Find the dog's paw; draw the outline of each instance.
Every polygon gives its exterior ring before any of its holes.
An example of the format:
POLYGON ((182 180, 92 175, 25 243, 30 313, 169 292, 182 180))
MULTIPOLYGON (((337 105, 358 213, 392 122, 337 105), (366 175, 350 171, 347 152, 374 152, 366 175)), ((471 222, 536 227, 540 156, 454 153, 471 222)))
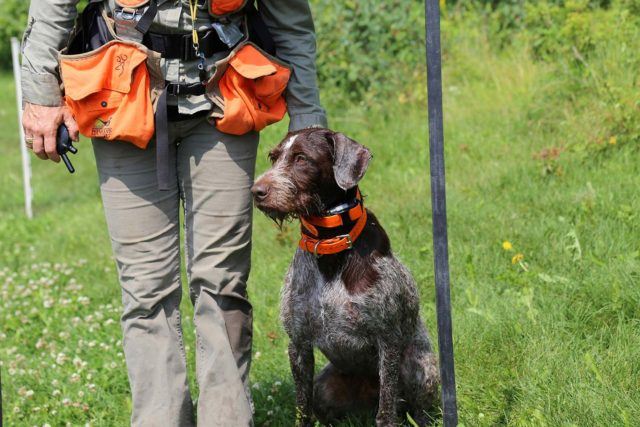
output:
POLYGON ((310 415, 304 413, 300 408, 296 408, 296 417, 295 426, 298 427, 312 427, 314 426, 313 417, 310 415))

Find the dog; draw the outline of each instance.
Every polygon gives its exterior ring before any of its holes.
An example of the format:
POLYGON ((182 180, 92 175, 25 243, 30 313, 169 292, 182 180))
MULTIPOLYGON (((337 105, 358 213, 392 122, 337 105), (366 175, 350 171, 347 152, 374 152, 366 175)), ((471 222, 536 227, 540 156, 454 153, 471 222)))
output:
POLYGON ((369 149, 344 135, 324 128, 312 128, 289 134, 268 154, 273 166, 256 180, 251 190, 257 207, 281 225, 283 221, 298 217, 301 222, 302 238, 285 278, 281 304, 281 320, 290 339, 288 351, 296 392, 297 426, 311 426, 313 414, 324 425, 351 414, 376 410, 376 426, 396 426, 398 414, 407 412, 420 426, 429 423, 428 412, 437 400, 439 379, 437 362, 425 324, 420 318, 417 288, 410 271, 393 256, 388 236, 373 213, 365 209, 357 186, 367 169, 372 156, 369 149), (314 347, 319 348, 329 362, 314 379, 314 347))

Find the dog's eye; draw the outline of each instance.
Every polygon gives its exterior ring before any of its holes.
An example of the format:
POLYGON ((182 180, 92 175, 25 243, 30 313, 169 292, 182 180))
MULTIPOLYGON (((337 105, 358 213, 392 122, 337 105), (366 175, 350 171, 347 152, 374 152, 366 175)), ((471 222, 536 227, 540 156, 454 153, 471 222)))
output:
POLYGON ((295 157, 295 162, 299 164, 307 162, 307 157, 303 154, 297 154, 295 157))

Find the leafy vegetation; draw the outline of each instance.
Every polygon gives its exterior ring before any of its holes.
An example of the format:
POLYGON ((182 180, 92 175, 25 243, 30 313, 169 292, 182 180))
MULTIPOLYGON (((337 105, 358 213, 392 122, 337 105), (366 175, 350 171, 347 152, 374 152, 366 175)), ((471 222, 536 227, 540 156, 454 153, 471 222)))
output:
MULTIPOLYGON (((638 53, 640 49, 638 0, 542 2, 446 2, 443 12, 445 127, 454 332, 461 422, 467 426, 511 425, 516 426, 634 426, 640 413, 640 198, 638 53)), ((62 166, 34 159, 35 220, 24 219, 14 94, 11 76, 0 76, 0 148, 0 189, 0 351, 5 419, 8 425, 126 425, 131 405, 117 322, 120 308, 119 290, 102 212, 90 145, 82 141, 73 177, 62 166)), ((372 148, 375 158, 362 186, 367 202, 387 229, 395 252, 412 269, 421 290, 423 315, 435 339, 435 323, 430 216, 427 178, 426 115, 420 2, 404 2, 388 13, 412 9, 392 21, 415 22, 396 67, 397 78, 384 74, 385 53, 376 46, 392 20, 365 9, 374 3, 364 0, 343 9, 315 0, 324 99, 332 125, 372 148), (351 36, 331 24, 330 12, 387 22, 367 35, 351 22, 351 36), (332 73, 332 56, 355 68, 356 80, 345 80, 346 73, 332 73), (366 49, 377 54, 362 60, 366 49), (339 40, 359 40, 348 47, 339 40)), ((257 425, 285 426, 294 419, 293 388, 285 351, 287 339, 278 321, 278 290, 297 238, 296 223, 281 232, 256 211, 253 269, 249 287, 255 311, 255 344, 252 377, 257 425)), ((267 168, 266 153, 286 131, 283 123, 264 131, 258 171, 267 168)), ((186 295, 182 305, 186 346, 194 349, 192 309, 186 295)), ((369 425, 355 419, 344 425, 369 425)))

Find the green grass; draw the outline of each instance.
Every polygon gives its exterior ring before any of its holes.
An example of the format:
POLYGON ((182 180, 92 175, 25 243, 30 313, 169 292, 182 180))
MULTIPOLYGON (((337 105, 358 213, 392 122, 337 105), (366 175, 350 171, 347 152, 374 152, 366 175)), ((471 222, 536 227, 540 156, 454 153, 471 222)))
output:
MULTIPOLYGON (((527 51, 514 49, 496 55, 480 37, 452 32, 446 51, 445 86, 446 151, 453 311, 460 417, 465 426, 490 425, 541 426, 636 425, 640 414, 640 205, 640 155, 636 142, 608 132, 597 90, 575 90, 584 82, 558 64, 533 63, 527 51), (503 250, 503 241, 512 242, 513 250, 503 250)), ((34 219, 28 222, 23 213, 20 160, 12 79, 0 76, 0 171, 0 351, 5 419, 8 425, 127 425, 130 405, 126 372, 120 344, 119 289, 104 221, 90 145, 83 141, 74 160, 78 173, 69 177, 63 166, 33 159, 34 219)), ((436 340, 426 136, 423 81, 417 81, 413 101, 383 100, 374 111, 332 106, 329 111, 333 126, 372 148, 375 158, 362 184, 368 206, 375 211, 391 237, 394 251, 412 270, 420 287, 423 316, 436 340)), ((257 425, 287 426, 294 420, 293 389, 285 351, 287 340, 278 321, 279 288, 298 235, 295 223, 281 233, 256 211, 254 260, 249 289, 255 312, 255 354, 252 372, 257 425)), ((266 153, 284 134, 281 124, 263 133, 258 171, 267 168, 266 153)), ((187 348, 193 351, 192 310, 186 297, 182 305, 187 348)), ((366 425, 353 420, 346 425, 366 425)))

